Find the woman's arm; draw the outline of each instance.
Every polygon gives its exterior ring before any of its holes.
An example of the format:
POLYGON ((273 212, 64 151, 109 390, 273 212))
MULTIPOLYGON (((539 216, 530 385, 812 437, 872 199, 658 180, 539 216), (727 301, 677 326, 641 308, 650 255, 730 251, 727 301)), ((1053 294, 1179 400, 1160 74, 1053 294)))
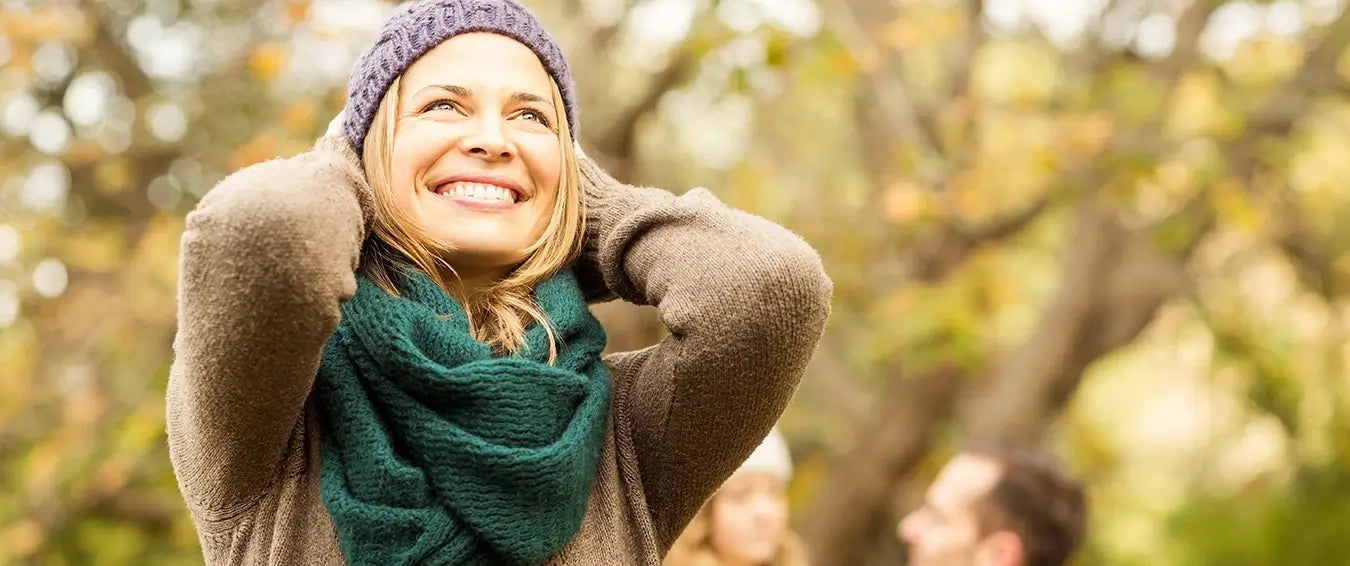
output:
POLYGON ((355 293, 354 271, 363 237, 369 191, 355 155, 343 137, 323 137, 313 150, 288 159, 275 159, 237 171, 208 192, 187 219, 180 250, 178 325, 167 397, 167 425, 170 454, 182 492, 199 520, 227 520, 249 507, 271 486, 314 380, 324 344, 339 322, 339 303, 355 293))
POLYGON ((661 546, 667 548, 703 503, 764 438, 789 401, 818 342, 828 316, 832 285, 816 252, 795 234, 762 218, 727 207, 705 190, 697 189, 678 197, 662 190, 624 186, 582 158, 583 181, 588 199, 588 245, 581 264, 599 271, 608 289, 629 302, 655 305, 671 334, 661 343, 645 350, 615 355, 609 360, 623 386, 645 492, 661 546))

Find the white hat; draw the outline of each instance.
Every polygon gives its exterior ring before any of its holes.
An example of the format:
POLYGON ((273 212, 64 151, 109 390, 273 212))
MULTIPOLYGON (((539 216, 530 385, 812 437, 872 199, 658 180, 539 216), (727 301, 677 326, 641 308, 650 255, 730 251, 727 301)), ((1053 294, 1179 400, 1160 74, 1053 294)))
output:
POLYGON ((735 473, 760 472, 773 474, 785 482, 790 480, 792 473, 792 463, 787 443, 777 428, 775 426, 759 446, 738 469, 735 473))

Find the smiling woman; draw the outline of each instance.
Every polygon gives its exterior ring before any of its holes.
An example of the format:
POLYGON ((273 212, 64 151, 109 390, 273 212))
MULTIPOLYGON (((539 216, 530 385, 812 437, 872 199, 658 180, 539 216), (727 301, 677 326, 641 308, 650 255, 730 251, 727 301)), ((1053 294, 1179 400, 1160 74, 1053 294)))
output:
POLYGON ((583 226, 574 152, 569 142, 571 137, 560 91, 532 50, 515 40, 491 33, 470 33, 451 38, 427 52, 393 83, 380 103, 365 144, 363 160, 379 211, 363 258, 361 271, 387 291, 397 293, 390 272, 400 263, 410 261, 442 287, 464 299, 473 336, 508 352, 520 346, 527 323, 549 324, 529 298, 534 283, 565 266, 580 249, 583 226))
POLYGON ((817 254, 794 234, 761 218, 728 208, 703 189, 681 195, 619 183, 578 152, 573 84, 561 50, 528 11, 511 0, 423 0, 402 5, 353 69, 345 110, 311 151, 239 170, 211 190, 189 216, 182 242, 178 331, 167 401, 170 454, 208 564, 656 564, 702 504, 753 450, 781 413, 798 382, 828 316, 831 285, 817 254), (671 335, 652 349, 601 357, 606 337, 587 302, 617 298, 658 307, 671 335))

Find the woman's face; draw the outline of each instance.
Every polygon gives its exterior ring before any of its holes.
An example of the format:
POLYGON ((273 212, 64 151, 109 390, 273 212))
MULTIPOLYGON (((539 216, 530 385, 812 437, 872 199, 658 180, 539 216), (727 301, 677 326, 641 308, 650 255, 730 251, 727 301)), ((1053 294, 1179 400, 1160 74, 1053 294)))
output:
POLYGON ((525 249, 538 240, 548 223, 558 197, 563 155, 556 125, 562 113, 553 103, 552 80, 533 51, 515 40, 495 34, 473 33, 449 38, 419 59, 402 75, 390 168, 393 197, 425 230, 453 247, 444 258, 464 277, 496 277, 526 259, 525 249))
POLYGON ((773 559, 781 545, 787 529, 788 508, 783 482, 775 475, 757 472, 747 472, 735 475, 726 482, 712 500, 710 533, 712 546, 727 563, 742 564, 765 564, 773 559))

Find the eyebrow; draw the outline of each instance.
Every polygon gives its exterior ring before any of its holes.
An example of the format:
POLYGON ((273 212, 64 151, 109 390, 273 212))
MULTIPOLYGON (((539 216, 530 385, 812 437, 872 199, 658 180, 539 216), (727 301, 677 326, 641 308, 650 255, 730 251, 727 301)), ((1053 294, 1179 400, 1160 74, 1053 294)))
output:
POLYGON ((511 101, 519 103, 535 103, 544 104, 550 107, 554 107, 552 101, 531 93, 521 92, 515 92, 510 96, 511 101))
MULTIPOLYGON (((443 84, 437 84, 424 87, 417 92, 418 96, 429 90, 438 90, 445 91, 458 96, 467 98, 472 97, 473 93, 471 89, 457 85, 443 84)), ((510 97, 511 101, 517 103, 535 103, 547 105, 551 108, 555 106, 550 100, 532 93, 519 91, 514 93, 510 97)))
POLYGON ((449 92, 449 93, 464 97, 468 97, 472 95, 472 91, 470 89, 456 85, 438 84, 425 86, 417 92, 416 95, 420 95, 431 90, 440 90, 449 92))

